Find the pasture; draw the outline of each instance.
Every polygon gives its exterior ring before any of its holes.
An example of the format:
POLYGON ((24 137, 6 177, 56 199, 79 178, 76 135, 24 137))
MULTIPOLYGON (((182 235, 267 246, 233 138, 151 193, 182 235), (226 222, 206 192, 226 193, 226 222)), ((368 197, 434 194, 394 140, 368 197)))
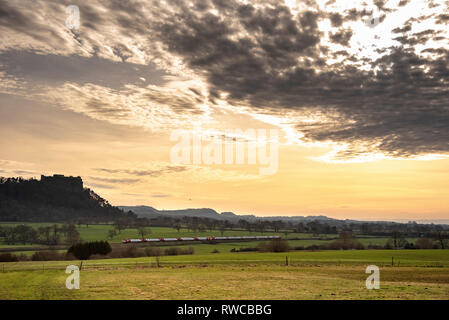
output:
POLYGON ((81 261, 60 261, 4 263, 0 265, 0 299, 449 299, 449 250, 354 250, 350 251, 330 251, 275 253, 228 253, 161 257, 159 268, 155 258, 137 258, 94 260, 85 261, 80 272, 81 286, 80 290, 69 290, 65 288, 65 269, 67 265, 74 264, 79 265, 81 261), (372 264, 380 266, 381 290, 367 290, 365 286, 366 276, 365 267, 372 264), (289 264, 285 264, 285 256, 288 256, 289 264), (396 263, 391 265, 392 254, 396 263))
MULTIPOLYGON (((76 226, 83 241, 91 241, 106 240, 113 244, 119 244, 123 239, 130 238, 141 238, 136 229, 129 228, 123 230, 112 238, 108 237, 108 231, 114 228, 110 225, 102 224, 76 226)), ((338 234, 326 234, 314 235, 310 233, 302 233, 288 232, 290 233, 266 231, 262 235, 278 235, 288 240, 291 247, 293 248, 302 246, 305 247, 312 245, 322 245, 330 242, 337 238, 338 234)), ((194 248, 196 254, 206 254, 216 250, 223 254, 233 249, 239 250, 243 248, 256 247, 259 242, 255 241, 248 241, 236 242, 224 242, 213 244, 207 244, 195 242, 188 242, 181 244, 191 246, 194 248)), ((183 228, 179 231, 173 228, 163 227, 148 227, 150 233, 145 237, 154 238, 160 238, 204 236, 220 236, 221 232, 218 230, 196 232, 183 228)), ((22 253, 26 255, 30 255, 37 250, 47 250, 48 246, 33 244, 34 245, 17 243, 10 245, 2 243, 0 238, 0 252, 7 252, 22 253)), ((385 245, 388 239, 387 237, 378 237, 358 235, 358 240, 366 246, 370 245, 385 245)), ((263 233, 257 232, 249 232, 245 230, 224 230, 223 236, 259 235, 263 233)), ((14 226, 20 224, 26 224, 35 228, 42 226, 51 225, 51 223, 22 223, 0 222, 0 226, 14 226)), ((415 242, 416 238, 406 238, 410 242, 415 242)), ((62 245, 58 247, 66 247, 62 245)))
MULTIPOLYGON (((104 224, 93 224, 89 225, 76 225, 82 239, 86 241, 107 240, 112 243, 118 243, 127 238, 141 238, 138 232, 135 228, 129 228, 121 230, 121 232, 115 236, 111 238, 108 237, 108 231, 114 228, 112 225, 104 224)), ((169 238, 174 237, 211 236, 211 235, 218 236, 222 234, 219 230, 193 231, 183 228, 178 231, 174 228, 164 227, 149 227, 146 229, 150 232, 145 237, 152 238, 159 238, 164 237, 169 238)), ((286 234, 282 232, 265 231, 262 235, 280 235, 287 239, 298 238, 311 238, 314 236, 309 233, 303 233, 289 232, 286 234)), ((246 230, 232 230, 226 229, 223 233, 224 236, 237 236, 262 234, 259 232, 250 232, 246 230)), ((0 226, 14 226, 22 224, 30 225, 35 228, 42 226, 54 225, 51 223, 30 223, 26 222, 22 223, 10 222, 0 222, 0 226)), ((334 238, 338 236, 337 234, 327 234, 314 237, 325 238, 334 238)))
MULTIPOLYGON (((67 265, 81 266, 81 261, 27 261, 0 263, 0 299, 270 299, 449 299, 449 250, 346 250, 320 251, 298 250, 280 253, 244 252, 230 252, 241 249, 258 247, 259 241, 226 242, 210 243, 187 242, 183 244, 161 243, 164 249, 167 245, 178 247, 193 246, 195 253, 191 255, 110 259, 94 259, 82 262, 80 290, 68 290, 65 286, 67 265), (367 276, 365 270, 368 265, 377 265, 381 272, 381 290, 366 290, 365 283, 367 276)), ((120 243, 122 239, 139 237, 136 229, 126 229, 112 238, 108 238, 108 231, 113 228, 109 225, 77 226, 83 241, 109 240, 113 247, 125 247, 129 246, 120 243)), ((315 235, 302 233, 264 232, 264 235, 279 235, 287 239, 291 248, 323 244, 333 241, 338 235, 315 235)), ((193 232, 186 229, 177 230, 173 228, 152 227, 148 238, 222 235, 220 231, 193 232)), ((48 246, 23 244, 8 245, 0 242, 0 251, 8 251, 30 255, 36 250, 45 250, 48 246)), ((388 238, 358 235, 358 240, 364 244, 384 245, 388 238)), ((224 230, 223 236, 257 235, 244 230, 224 230)), ((31 223, 34 228, 49 223, 31 223)), ((65 251, 63 246, 53 247, 61 252, 65 251)), ((138 248, 156 244, 138 244, 138 248)), ((0 223, 0 225, 15 225, 12 223, 0 223)), ((406 239, 413 242, 417 239, 406 239)))

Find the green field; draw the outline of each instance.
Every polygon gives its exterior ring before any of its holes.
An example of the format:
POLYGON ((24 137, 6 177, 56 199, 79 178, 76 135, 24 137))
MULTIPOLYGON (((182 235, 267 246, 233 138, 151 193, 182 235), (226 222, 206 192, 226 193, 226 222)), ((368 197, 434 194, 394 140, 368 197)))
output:
POLYGON ((0 299, 449 299, 449 250, 354 250, 350 251, 332 251, 273 253, 230 253, 160 257, 160 268, 156 267, 156 258, 149 258, 90 260, 84 262, 81 273, 81 290, 69 290, 65 288, 65 269, 67 265, 74 264, 79 265, 80 261, 22 262, 0 264, 0 299), (381 290, 369 290, 365 289, 366 266, 371 264, 379 266, 381 271, 381 290), (289 257, 289 266, 285 265, 285 256, 289 257), (393 255, 395 266, 390 264, 393 255))
MULTIPOLYGON (((124 229, 112 239, 108 237, 108 231, 114 228, 110 225, 101 225, 95 224, 87 226, 83 225, 77 227, 83 241, 89 241, 106 240, 112 243, 121 243, 122 240, 128 238, 141 238, 136 229, 124 229)), ((220 236, 221 232, 217 230, 201 232, 193 232, 183 228, 178 232, 175 228, 161 227, 149 227, 150 233, 146 236, 150 238, 173 237, 214 236, 220 236)), ((259 242, 246 242, 220 243, 212 245, 208 244, 190 243, 186 243, 186 245, 194 247, 195 253, 204 254, 217 250, 221 253, 228 252, 232 249, 238 249, 248 247, 256 247, 259 242)), ((312 234, 304 233, 290 233, 286 235, 281 232, 264 232, 263 235, 279 235, 287 239, 298 238, 304 238, 312 240, 291 240, 291 246, 306 246, 314 244, 323 244, 332 240, 319 240, 326 238, 333 239, 339 236, 335 234, 323 235, 314 238, 312 234)), ((0 252, 5 251, 30 255, 36 250, 46 250, 48 246, 24 244, 17 243, 13 245, 8 245, 0 242, 0 252)), ((225 236, 258 235, 262 233, 250 232, 243 230, 225 230, 223 234, 225 236)), ((51 225, 50 223, 22 223, 0 222, 0 226, 13 226, 21 224, 26 224, 35 228, 40 226, 51 225)), ((369 241, 386 241, 385 237, 384 239, 369 239, 369 241)))
MULTIPOLYGON (((82 239, 86 241, 106 240, 112 243, 121 243, 122 240, 128 238, 138 238, 140 237, 136 229, 125 229, 119 234, 112 238, 108 238, 108 231, 114 228, 110 225, 98 225, 82 225, 77 227, 82 239)), ((292 248, 302 246, 306 247, 312 245, 322 245, 330 242, 338 236, 337 234, 313 235, 309 233, 302 233, 264 232, 263 235, 277 235, 281 236, 285 239, 304 239, 302 240, 289 240, 289 243, 292 248)), ((221 253, 229 252, 232 249, 238 249, 257 246, 259 242, 234 242, 230 243, 226 242, 213 244, 186 243, 186 245, 192 246, 197 254, 205 254, 217 250, 221 253)), ((150 227, 151 232, 146 236, 151 238, 170 237, 214 236, 220 236, 221 232, 216 230, 201 232, 193 232, 183 228, 178 232, 175 228, 161 227, 150 227)), ((36 250, 43 250, 48 248, 46 246, 33 244, 34 245, 17 243, 13 245, 8 245, 0 242, 0 252, 5 251, 25 254, 30 255, 36 250)), ((378 237, 360 236, 359 241, 365 245, 383 245, 387 242, 388 238, 384 237, 378 237)), ((250 232, 243 230, 225 230, 223 234, 225 236, 260 235, 260 232, 250 232)), ((51 225, 50 223, 24 223, 36 228, 40 226, 51 225)), ((0 226, 14 226, 22 223, 0 222, 0 226)), ((415 242, 416 239, 411 238, 407 241, 415 242)))
MULTIPOLYGON (((139 238, 141 237, 135 228, 124 229, 113 238, 108 238, 108 231, 113 229, 113 225, 97 224, 87 226, 83 225, 77 227, 81 237, 84 241, 107 240, 112 243, 117 243, 127 238, 139 238)), ((218 230, 200 232, 196 231, 195 232, 182 228, 179 233, 176 229, 167 227, 149 227, 150 233, 145 237, 153 238, 168 237, 166 238, 175 237, 210 236, 220 236, 221 232, 218 230)), ((293 233, 289 232, 286 236, 283 232, 273 232, 269 231, 261 233, 259 232, 249 232, 245 230, 225 230, 223 234, 225 236, 259 235, 257 234, 270 235, 279 235, 285 238, 312 238, 312 234, 308 233, 293 233)), ((22 224, 30 225, 35 228, 42 226, 53 225, 50 223, 22 223, 0 222, 0 226, 14 226, 22 224)), ((329 234, 325 235, 320 235, 319 238, 334 238, 338 236, 337 234, 329 234)))
MULTIPOLYGON (((81 261, 28 261, 0 263, 0 299, 449 299, 449 250, 349 250, 319 251, 299 250, 282 253, 240 252, 229 252, 233 249, 258 247, 259 241, 243 242, 222 242, 213 244, 196 242, 174 245, 178 247, 193 246, 194 255, 160 256, 158 263, 155 257, 112 259, 93 259, 82 263, 80 290, 68 290, 65 286, 67 265, 80 265, 81 261), (381 271, 381 290, 366 290, 365 283, 367 276, 365 270, 368 265, 377 265, 381 271)), ((113 244, 113 248, 131 246, 120 243, 123 238, 138 238, 136 229, 126 229, 112 239, 106 238, 111 225, 84 225, 78 228, 83 241, 108 240, 113 244)), ((333 241, 338 235, 320 235, 314 237, 310 234, 264 232, 265 235, 280 235, 288 240, 291 248, 322 244, 333 241)), ((215 236, 220 235, 220 231, 194 232, 183 229, 179 232, 172 228, 153 227, 148 237, 215 236)), ((29 256, 36 250, 45 250, 47 246, 23 244, 8 245, 0 243, 0 251, 11 251, 29 256)), ((366 245, 371 244, 384 245, 388 239, 381 237, 358 236, 359 241, 366 245)), ((249 235, 247 230, 225 230, 224 236, 249 235)), ((161 243, 162 249, 174 244, 161 243)), ((146 243, 137 245, 142 248, 153 244, 146 243)), ((31 223, 35 227, 49 223, 31 223)), ((0 223, 0 225, 15 225, 11 223, 0 223)), ((413 242, 417 239, 406 239, 413 242)), ((60 253, 66 251, 59 248, 60 253)))

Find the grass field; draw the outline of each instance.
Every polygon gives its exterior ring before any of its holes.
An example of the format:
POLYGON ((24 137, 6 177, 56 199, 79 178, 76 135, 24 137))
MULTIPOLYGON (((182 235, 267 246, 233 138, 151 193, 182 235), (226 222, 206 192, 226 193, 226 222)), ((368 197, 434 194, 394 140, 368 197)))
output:
POLYGON ((81 274, 81 290, 69 290, 65 288, 65 267, 73 263, 78 265, 80 261, 26 262, 0 264, 0 299, 449 299, 449 250, 355 250, 353 251, 328 251, 277 253, 231 253, 161 257, 161 268, 156 268, 155 258, 91 260, 84 262, 81 274), (365 267, 371 264, 380 266, 381 290, 366 290, 365 285, 366 276, 365 267), (391 256, 394 255, 395 267, 391 266, 391 256), (289 265, 285 266, 285 256, 289 256, 289 265))
MULTIPOLYGON (((112 225, 90 225, 87 227, 84 225, 77 227, 82 239, 86 241, 108 240, 111 243, 121 243, 122 240, 128 238, 138 238, 140 237, 135 229, 126 229, 122 231, 112 239, 108 238, 108 231, 112 229, 112 225)), ((264 232, 263 235, 279 235, 286 239, 305 239, 303 240, 289 240, 290 247, 294 247, 326 244, 336 238, 338 234, 330 234, 314 236, 309 233, 288 233, 287 235, 282 232, 264 232)), ((214 236, 218 236, 222 233, 217 230, 202 232, 193 232, 186 229, 181 229, 179 233, 175 228, 161 227, 150 227, 151 233, 146 236, 153 238, 168 237, 214 236)), ((238 249, 257 246, 259 242, 246 242, 219 243, 212 245, 208 244, 186 243, 186 245, 192 246, 197 254, 205 254, 217 250, 221 253, 229 252, 232 249, 238 249)), ((23 244, 17 243, 13 245, 8 245, 0 242, 0 252, 8 250, 8 252, 22 253, 30 256, 35 250, 46 249, 46 246, 38 245, 23 244)), ((359 236, 359 241, 365 245, 373 244, 374 245, 383 245, 387 242, 388 238, 382 237, 377 237, 359 236)), ((225 230, 224 236, 256 235, 262 233, 250 232, 244 230, 225 230)), ((36 228, 40 226, 51 225, 50 223, 25 223, 36 228)), ((0 222, 0 226, 14 226, 22 223, 0 222)), ((408 242, 415 242, 416 239, 409 238, 408 242)))
MULTIPOLYGON (((68 290, 65 286, 66 275, 65 270, 68 265, 80 265, 80 261, 25 261, 0 264, 0 299, 449 299, 449 250, 398 250, 292 251, 285 253, 229 252, 233 249, 256 247, 259 241, 244 242, 223 242, 214 244, 198 243, 187 243, 182 246, 192 246, 196 253, 192 255, 162 256, 157 264, 155 257, 87 260, 83 262, 81 274, 81 290, 68 290), (381 271, 381 290, 366 290, 365 283, 367 276, 365 270, 368 265, 377 265, 381 271)), ((116 247, 128 246, 120 243, 123 238, 138 238, 136 229, 126 229, 112 239, 106 239, 110 225, 83 225, 78 228, 84 241, 109 240, 116 247)), ((306 246, 331 242, 338 235, 321 235, 315 238, 311 234, 289 233, 287 238, 291 247, 306 246)), ((183 229, 179 232, 172 228, 153 227, 148 237, 167 237, 220 235, 219 231, 196 233, 183 229)), ((0 251, 9 250, 30 255, 36 250, 45 249, 43 245, 0 244, 0 251)), ((384 245, 388 238, 359 236, 359 241, 366 245, 371 244, 384 245)), ((248 235, 247 231, 239 230, 227 231, 223 235, 248 235)), ((31 223, 35 227, 47 223, 31 223)), ((264 235, 274 235, 274 232, 265 232, 264 235)), ((14 225, 11 223, 0 223, 0 225, 14 225)), ((140 247, 150 245, 141 243, 140 247)), ((406 239, 413 242, 417 239, 406 239)), ((285 234, 277 233, 285 238, 285 234)))
MULTIPOLYGON (((84 241, 107 240, 113 243, 117 243, 127 238, 141 238, 136 229, 125 229, 123 230, 113 238, 108 238, 108 231, 113 229, 113 225, 97 224, 87 226, 83 225, 77 227, 81 237, 84 241)), ((193 232, 183 228, 178 232, 176 229, 167 227, 149 227, 150 233, 145 237, 153 238, 168 237, 166 238, 175 237, 208 236, 220 236, 221 232, 218 230, 199 232, 193 232)), ((286 238, 311 238, 313 234, 307 233, 289 233, 286 235, 282 232, 273 232, 269 231, 262 234, 264 235, 280 235, 286 238)), ((257 234, 261 234, 260 232, 249 232, 245 230, 225 230, 223 236, 236 236, 257 234)), ((22 223, 0 222, 0 226, 15 226, 21 224, 29 225, 35 228, 42 226, 52 225, 52 223, 22 223)), ((337 234, 328 234, 324 235, 320 235, 319 238, 334 238, 338 236, 337 234)))

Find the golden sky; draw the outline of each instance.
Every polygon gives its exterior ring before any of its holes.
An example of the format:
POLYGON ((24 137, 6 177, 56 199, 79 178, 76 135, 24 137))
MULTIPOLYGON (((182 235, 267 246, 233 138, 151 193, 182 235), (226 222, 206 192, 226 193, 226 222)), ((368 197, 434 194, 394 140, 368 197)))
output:
POLYGON ((0 175, 31 177, 57 173, 82 177, 86 185, 116 205, 148 205, 160 209, 203 208, 264 216, 283 215, 322 215, 342 219, 449 219, 449 128, 449 99, 448 1, 309 1, 218 1, 214 0, 167 2, 141 0, 132 7, 122 7, 119 2, 83 1, 60 1, 8 2, 1 5, 12 21, 0 20, 0 175), (231 145, 252 141, 245 129, 279 130, 277 169, 272 175, 260 175, 260 163, 230 164, 174 163, 170 154, 177 142, 170 139, 174 131, 182 129, 198 139, 225 137, 231 145), (68 29, 66 7, 71 4, 79 6, 80 29, 68 29), (243 133, 234 135, 228 131, 239 129, 243 133))

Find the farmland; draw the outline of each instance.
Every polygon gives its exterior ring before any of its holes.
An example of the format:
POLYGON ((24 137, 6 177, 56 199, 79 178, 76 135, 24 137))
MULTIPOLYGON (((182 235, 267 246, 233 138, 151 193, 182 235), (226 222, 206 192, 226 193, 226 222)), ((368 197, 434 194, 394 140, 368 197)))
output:
MULTIPOLYGON (((107 240, 112 243, 116 242, 117 243, 126 238, 138 238, 139 234, 135 228, 128 228, 123 230, 112 238, 108 238, 108 231, 114 228, 110 225, 104 224, 92 224, 87 226, 85 225, 77 226, 77 229, 80 233, 81 237, 84 241, 107 240)), ((150 227, 148 237, 156 238, 165 237, 181 237, 200 236, 221 235, 220 231, 216 230, 210 231, 191 231, 183 227, 179 232, 176 229, 167 227, 150 227)), ((309 238, 313 235, 309 233, 300 233, 290 232, 286 235, 282 232, 265 231, 263 235, 281 235, 287 238, 309 238)), ((236 236, 256 234, 255 231, 251 233, 245 230, 224 230, 224 236, 236 236)), ((14 226, 24 224, 34 227, 53 225, 50 223, 20 223, 0 222, 0 226, 14 226)), ((327 235, 321 235, 321 237, 336 237, 338 234, 329 234, 327 235)))
POLYGON ((230 253, 161 257, 159 268, 154 258, 139 258, 96 260, 84 261, 81 273, 81 290, 69 290, 65 288, 65 269, 67 265, 74 264, 79 265, 80 261, 59 261, 4 263, 4 268, 0 274, 0 299, 449 299, 449 250, 354 250, 348 251, 291 252, 287 253, 230 253), (366 290, 365 285, 366 276, 365 269, 368 264, 379 265, 381 274, 381 290, 366 290), (287 255, 289 260, 288 266, 284 263, 287 255), (394 267, 390 264, 394 254, 394 267))
MULTIPOLYGON (((123 230, 112 238, 108 237, 108 231, 112 229, 112 225, 100 224, 93 224, 88 226, 82 225, 77 227, 81 237, 85 241, 89 241, 106 240, 113 244, 119 244, 123 239, 140 237, 136 229, 132 228, 128 228, 123 230)), ((323 234, 315 235, 310 233, 280 232, 266 231, 262 235, 278 235, 288 240, 291 247, 295 247, 326 244, 337 238, 338 234, 323 234)), ((147 229, 151 232, 146 236, 153 238, 169 237, 216 236, 222 235, 218 230, 206 231, 193 231, 183 228, 178 231, 174 228, 162 227, 151 227, 147 229)), ((246 241, 242 242, 228 242, 212 244, 196 243, 188 243, 184 244, 194 247, 195 253, 202 254, 206 254, 216 250, 221 253, 228 252, 233 249, 238 250, 242 248, 252 247, 256 247, 259 242, 253 241, 246 241)), ((31 255, 34 251, 42 249, 48 249, 47 246, 16 243, 14 245, 2 243, 0 238, 0 252, 9 252, 22 253, 26 255, 31 255)), ((358 240, 365 245, 379 245, 383 246, 387 242, 388 238, 359 235, 358 240)), ((230 236, 255 235, 262 233, 250 232, 243 230, 223 230, 223 236, 230 236)), ((24 223, 35 228, 50 225, 49 223, 24 223)), ((14 223, 0 222, 0 226, 15 226, 23 223, 14 223)), ((415 237, 405 239, 412 242, 416 241, 415 237)))
MULTIPOLYGON (((449 250, 430 249, 410 250, 294 250, 279 253, 267 252, 236 252, 243 248, 256 248, 260 241, 231 241, 213 243, 189 242, 182 244, 161 243, 161 248, 193 246, 194 254, 184 255, 153 257, 93 259, 82 261, 25 261, 0 263, 0 299, 449 299, 449 250), (81 290, 68 290, 65 286, 67 265, 81 266, 81 290), (368 265, 379 266, 381 274, 381 290, 367 290, 365 286, 366 275, 365 270, 368 265)), ((132 245, 121 244, 122 239, 139 237, 136 229, 124 229, 112 238, 107 235, 112 225, 76 226, 83 241, 108 240, 114 249, 128 248, 132 245)), ((266 231, 263 235, 279 235, 286 239, 292 248, 329 243, 339 236, 332 234, 289 233, 266 231)), ((179 230, 163 227, 152 227, 148 238, 222 235, 219 230, 194 232, 184 228, 179 230)), ((35 251, 48 249, 48 246, 15 243, 11 245, 0 243, 0 251, 24 254, 29 257, 35 251)), ((389 238, 358 235, 357 239, 365 245, 371 244, 384 245, 389 238)), ((222 231, 224 236, 248 235, 247 231, 235 229, 222 231)), ((62 252, 66 250, 62 244, 52 249, 62 252)), ((34 227, 49 225, 45 223, 29 223, 34 227)), ((12 226, 19 223, 1 223, 2 226, 12 226)), ((151 244, 147 243, 136 246, 143 249, 151 244)), ((417 241, 412 237, 407 241, 417 241)))

